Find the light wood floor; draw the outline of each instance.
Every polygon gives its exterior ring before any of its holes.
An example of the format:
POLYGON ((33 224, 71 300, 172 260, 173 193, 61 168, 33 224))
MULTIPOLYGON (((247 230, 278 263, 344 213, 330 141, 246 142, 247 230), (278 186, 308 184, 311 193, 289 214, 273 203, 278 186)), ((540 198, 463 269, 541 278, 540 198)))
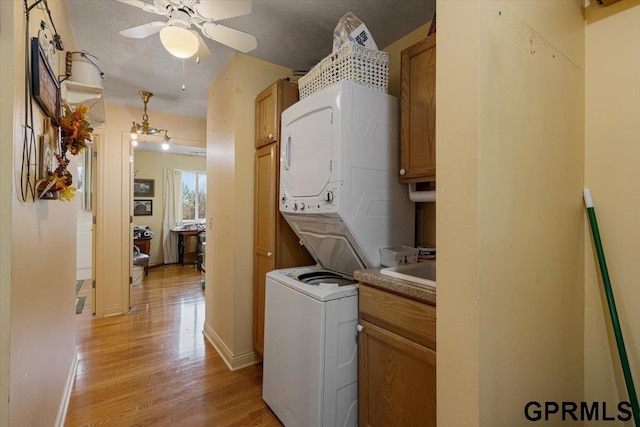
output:
POLYGON ((79 364, 66 419, 65 426, 208 426, 283 426, 261 399, 262 375, 260 365, 232 372, 226 366, 216 351, 205 339, 202 333, 205 313, 204 292, 200 284, 201 274, 193 267, 168 266, 150 270, 142 285, 135 286, 133 307, 128 315, 97 319, 91 317, 89 281, 85 281, 78 295, 88 296, 83 312, 76 316, 76 330, 79 364))

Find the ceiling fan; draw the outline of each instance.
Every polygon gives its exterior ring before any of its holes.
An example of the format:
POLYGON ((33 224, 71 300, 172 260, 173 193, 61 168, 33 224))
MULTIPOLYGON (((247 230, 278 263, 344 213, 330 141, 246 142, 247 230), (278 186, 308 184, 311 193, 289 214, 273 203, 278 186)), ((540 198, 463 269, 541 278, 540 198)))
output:
POLYGON ((218 21, 251 13, 252 0, 155 0, 151 3, 140 0, 117 0, 123 3, 139 8, 147 12, 158 14, 169 18, 167 22, 156 21, 119 31, 122 36, 132 38, 144 38, 160 32, 160 38, 163 45, 170 53, 180 58, 188 58, 197 54, 198 60, 211 54, 199 32, 191 29, 192 25, 200 29, 204 36, 244 53, 254 50, 257 46, 256 36, 216 23, 218 21))

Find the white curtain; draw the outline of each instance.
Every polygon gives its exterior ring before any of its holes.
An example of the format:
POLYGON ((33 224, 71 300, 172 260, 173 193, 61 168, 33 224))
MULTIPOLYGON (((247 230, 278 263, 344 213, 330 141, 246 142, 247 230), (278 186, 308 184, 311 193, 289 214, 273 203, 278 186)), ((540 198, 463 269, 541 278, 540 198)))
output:
POLYGON ((178 263, 178 246, 177 233, 170 230, 182 224, 182 211, 181 182, 182 171, 173 169, 166 169, 165 178, 165 204, 163 214, 163 252, 165 264, 178 263))

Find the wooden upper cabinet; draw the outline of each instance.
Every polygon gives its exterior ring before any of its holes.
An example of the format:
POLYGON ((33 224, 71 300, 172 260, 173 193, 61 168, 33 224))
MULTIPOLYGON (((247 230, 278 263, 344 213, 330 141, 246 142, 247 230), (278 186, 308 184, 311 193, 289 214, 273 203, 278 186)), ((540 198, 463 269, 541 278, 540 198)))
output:
POLYGON ((295 103, 298 99, 298 89, 296 84, 283 80, 278 80, 268 87, 256 97, 255 109, 256 139, 256 148, 278 141, 279 141, 280 125, 280 115, 282 110, 295 103))
POLYGON ((400 159, 400 179, 402 183, 419 182, 430 182, 436 179, 435 121, 436 117, 436 95, 435 91, 436 73, 436 35, 434 34, 418 42, 401 52, 401 115, 400 144, 401 148, 400 159))

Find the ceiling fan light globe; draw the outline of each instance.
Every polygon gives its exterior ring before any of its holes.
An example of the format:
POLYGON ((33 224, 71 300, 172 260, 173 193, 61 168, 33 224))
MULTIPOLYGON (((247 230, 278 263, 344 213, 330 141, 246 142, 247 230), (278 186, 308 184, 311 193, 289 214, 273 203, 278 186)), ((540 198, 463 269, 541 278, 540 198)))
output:
POLYGON ((199 42, 197 36, 187 29, 176 26, 167 26, 162 28, 159 35, 162 44, 167 51, 177 57, 182 59, 191 57, 197 53, 199 45, 199 42))

